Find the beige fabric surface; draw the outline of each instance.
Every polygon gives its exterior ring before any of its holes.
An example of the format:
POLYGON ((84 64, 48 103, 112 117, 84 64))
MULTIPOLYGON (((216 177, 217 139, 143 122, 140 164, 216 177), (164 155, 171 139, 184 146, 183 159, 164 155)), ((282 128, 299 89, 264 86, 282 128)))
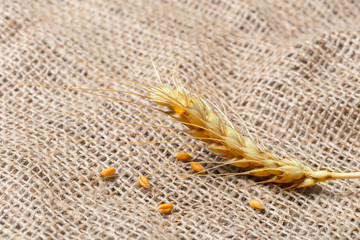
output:
POLYGON ((179 165, 173 156, 174 152, 185 149, 192 152, 200 162, 223 161, 206 150, 191 146, 200 142, 181 136, 169 127, 186 129, 179 124, 160 117, 167 117, 147 107, 98 96, 102 95, 153 106, 139 96, 111 91, 86 91, 94 94, 55 87, 110 89, 142 93, 141 86, 112 75, 155 86, 158 82, 149 56, 153 57, 164 82, 169 82, 171 69, 178 64, 182 80, 219 106, 226 102, 227 114, 241 129, 245 129, 238 115, 243 118, 249 131, 277 153, 295 157, 314 168, 346 171, 360 170, 360 61, 360 5, 358 1, 193 1, 189 0, 173 1, 94 1, 67 0, 59 1, 4 0, 0 5, 0 239, 359 239, 360 199, 360 180, 342 180, 325 183, 307 189, 287 190, 276 184, 254 185, 258 178, 243 176, 219 177, 214 174, 241 171, 229 166, 220 167, 203 177, 193 174, 189 166, 179 165), (91 184, 101 170, 108 167, 115 167, 119 175, 117 179, 91 184), (171 202, 176 206, 171 215, 162 216, 155 209, 157 204, 171 202), (150 191, 141 188, 135 179, 142 171, 153 185, 150 191), (264 211, 250 209, 248 202, 252 197, 264 202, 264 211), (105 119, 136 123, 131 125, 105 119), (140 126, 144 124, 163 127, 140 126))

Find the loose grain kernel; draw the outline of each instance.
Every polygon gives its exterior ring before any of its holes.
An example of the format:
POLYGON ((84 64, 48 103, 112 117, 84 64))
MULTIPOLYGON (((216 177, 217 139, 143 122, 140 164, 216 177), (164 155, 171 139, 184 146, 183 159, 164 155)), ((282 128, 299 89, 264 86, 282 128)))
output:
POLYGON ((249 202, 250 206, 253 208, 257 209, 261 209, 263 208, 263 204, 259 201, 254 199, 250 199, 249 202))
POLYGON ((192 169, 196 172, 203 173, 205 172, 205 168, 201 163, 195 162, 191 162, 190 164, 192 169))
POLYGON ((142 175, 138 177, 138 181, 141 186, 146 189, 148 189, 150 186, 150 184, 148 180, 145 176, 142 175))
POLYGON ((187 161, 191 160, 192 157, 189 153, 185 152, 179 152, 175 153, 176 160, 177 159, 181 161, 187 161))
POLYGON ((160 213, 164 214, 168 214, 172 211, 173 207, 173 204, 169 203, 164 203, 166 204, 162 204, 157 207, 157 209, 160 213))
POLYGON ((116 170, 113 168, 108 168, 106 169, 105 169, 100 172, 100 176, 103 177, 113 177, 115 174, 116 170))

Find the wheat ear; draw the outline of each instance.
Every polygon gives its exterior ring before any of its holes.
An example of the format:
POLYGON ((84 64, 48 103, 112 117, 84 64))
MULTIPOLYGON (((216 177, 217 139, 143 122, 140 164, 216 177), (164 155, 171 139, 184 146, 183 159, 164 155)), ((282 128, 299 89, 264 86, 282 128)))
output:
POLYGON ((199 96, 177 85, 173 87, 162 86, 148 89, 150 98, 155 103, 168 107, 168 115, 185 125, 188 129, 187 133, 196 139, 200 139, 207 144, 207 148, 212 151, 219 154, 228 159, 228 163, 237 167, 249 167, 251 170, 241 173, 261 177, 269 177, 265 182, 284 183, 291 184, 291 188, 299 188, 312 186, 319 182, 338 179, 360 178, 360 172, 350 173, 339 173, 322 170, 313 170, 309 167, 304 165, 295 159, 289 158, 281 158, 273 152, 258 144, 249 137, 243 136, 223 113, 213 104, 199 96))

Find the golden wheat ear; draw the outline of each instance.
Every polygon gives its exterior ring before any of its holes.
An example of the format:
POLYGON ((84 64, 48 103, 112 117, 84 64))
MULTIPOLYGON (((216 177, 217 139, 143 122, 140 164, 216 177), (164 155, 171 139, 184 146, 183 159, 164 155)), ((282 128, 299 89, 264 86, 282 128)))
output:
POLYGON ((360 178, 360 172, 350 173, 342 173, 326 171, 318 171, 304 165, 295 159, 289 158, 281 158, 271 151, 263 147, 250 138, 241 134, 225 115, 215 105, 196 94, 190 92, 178 85, 173 87, 161 85, 158 87, 150 88, 148 91, 150 99, 155 103, 166 107, 170 110, 165 113, 183 124, 188 128, 187 133, 194 138, 200 139, 207 144, 206 148, 228 159, 229 164, 239 167, 243 167, 250 168, 251 170, 241 173, 260 177, 269 177, 265 182, 283 183, 290 184, 290 188, 299 188, 312 186, 319 182, 337 179, 341 179, 360 178))

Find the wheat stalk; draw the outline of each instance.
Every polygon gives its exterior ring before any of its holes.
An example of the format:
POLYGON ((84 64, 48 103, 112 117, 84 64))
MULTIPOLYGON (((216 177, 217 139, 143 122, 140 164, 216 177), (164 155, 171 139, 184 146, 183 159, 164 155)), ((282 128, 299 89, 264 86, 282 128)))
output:
MULTIPOLYGON (((26 83, 7 83, 7 85, 21 85, 50 88, 69 90, 80 92, 123 102, 135 104, 165 113, 188 128, 185 132, 189 134, 193 138, 202 140, 206 144, 206 148, 222 156, 227 159, 222 165, 230 164, 237 167, 246 168, 250 168, 250 170, 240 173, 261 177, 268 177, 268 179, 262 182, 286 183, 291 184, 290 188, 299 188, 312 186, 319 182, 337 179, 343 179, 360 178, 360 172, 345 173, 322 170, 314 170, 295 159, 286 157, 282 158, 262 145, 255 142, 252 138, 242 135, 221 110, 214 104, 206 100, 200 96, 187 90, 180 84, 179 77, 174 75, 173 78, 175 86, 171 87, 163 85, 158 72, 154 66, 157 77, 160 81, 160 87, 152 87, 146 84, 137 83, 127 79, 122 79, 126 82, 129 82, 139 88, 148 92, 148 96, 130 92, 116 90, 102 89, 93 89, 65 87, 54 85, 48 85, 42 82, 26 83), (126 93, 149 99, 153 102, 166 107, 170 110, 166 112, 150 106, 121 99, 114 98, 101 94, 93 93, 88 91, 110 91, 126 93)), ((160 128, 166 127, 124 122, 110 119, 104 119, 110 121, 133 125, 160 128)), ((171 143, 173 142, 130 142, 140 144, 157 143, 171 143)), ((107 141, 110 142, 129 142, 131 141, 107 141)), ((175 130, 183 132, 182 130, 176 129, 175 130)), ((192 146, 198 146, 193 143, 192 146)), ((168 127, 169 130, 174 128, 168 127)))
POLYGON ((200 139, 207 144, 207 149, 219 154, 227 159, 227 163, 239 167, 252 169, 240 174, 247 174, 260 177, 269 177, 265 182, 284 183, 291 184, 290 188, 299 188, 312 186, 319 182, 337 179, 341 179, 360 178, 360 172, 350 173, 340 173, 321 170, 314 170, 295 159, 289 158, 281 158, 273 152, 261 145, 257 143, 249 137, 242 135, 219 108, 215 105, 196 94, 190 92, 178 84, 173 87, 165 86, 161 84, 160 87, 153 87, 148 89, 151 100, 156 103, 167 107, 169 111, 165 113, 185 125, 188 128, 187 133, 196 139, 200 139))

